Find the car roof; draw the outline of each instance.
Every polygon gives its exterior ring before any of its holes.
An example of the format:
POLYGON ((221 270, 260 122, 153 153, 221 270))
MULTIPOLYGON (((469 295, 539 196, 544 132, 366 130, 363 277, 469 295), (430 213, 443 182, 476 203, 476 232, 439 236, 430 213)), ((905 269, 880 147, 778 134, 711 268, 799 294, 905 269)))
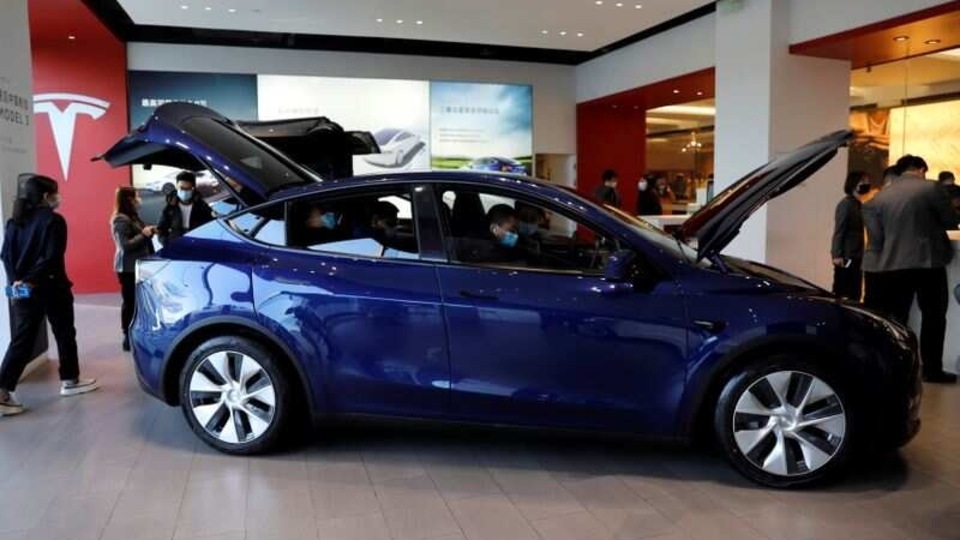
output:
POLYGON ((503 188, 511 188, 529 192, 535 192, 548 189, 555 194, 564 194, 568 196, 578 197, 574 191, 545 181, 519 174, 503 173, 494 173, 478 171, 445 170, 439 171, 408 172, 381 174, 367 174, 344 179, 327 180, 314 184, 280 190, 271 197, 271 201, 287 200, 338 189, 367 187, 380 185, 422 183, 441 183, 472 184, 478 187, 503 188))

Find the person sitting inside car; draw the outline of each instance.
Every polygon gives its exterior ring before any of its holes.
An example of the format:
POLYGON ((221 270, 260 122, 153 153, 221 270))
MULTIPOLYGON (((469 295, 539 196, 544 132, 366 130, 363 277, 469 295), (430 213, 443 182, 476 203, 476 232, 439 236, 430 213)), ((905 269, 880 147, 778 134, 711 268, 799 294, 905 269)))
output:
POLYGON ((309 212, 305 221, 304 234, 302 244, 306 246, 317 246, 349 238, 349 234, 342 228, 343 216, 330 205, 319 204, 312 207, 309 212))
POLYGON ((407 258, 411 255, 419 253, 415 235, 399 231, 399 209, 394 204, 384 201, 378 201, 373 206, 370 212, 369 226, 367 234, 356 234, 355 237, 367 237, 372 238, 384 247, 382 256, 388 258, 407 258))
POLYGON ((518 227, 517 213, 511 206, 504 204, 499 204, 492 207, 487 215, 489 226, 489 236, 485 239, 460 238, 457 247, 457 254, 460 261, 482 263, 503 263, 520 261, 524 259, 524 250, 521 244, 521 238, 517 231, 518 227))

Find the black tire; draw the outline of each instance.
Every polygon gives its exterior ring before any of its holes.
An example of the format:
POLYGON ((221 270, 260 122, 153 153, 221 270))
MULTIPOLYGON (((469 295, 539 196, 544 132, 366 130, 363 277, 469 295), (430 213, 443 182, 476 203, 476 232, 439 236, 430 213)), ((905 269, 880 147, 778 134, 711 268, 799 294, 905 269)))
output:
POLYGON ((714 420, 716 438, 722 450, 735 469, 749 479, 765 486, 782 489, 818 485, 834 480, 847 469, 856 450, 863 443, 860 416, 848 384, 834 372, 802 356, 792 355, 778 355, 754 362, 740 369, 728 379, 718 399, 714 420), (811 410, 809 418, 831 415, 841 412, 843 416, 843 436, 838 444, 835 435, 827 431, 840 432, 839 420, 831 421, 826 432, 819 426, 798 429, 796 423, 791 424, 788 412, 764 416, 737 412, 737 407, 743 397, 745 406, 756 397, 755 403, 765 404, 769 400, 780 401, 778 396, 770 396, 763 384, 772 386, 767 377, 772 375, 774 379, 785 376, 788 383, 784 399, 792 406, 803 392, 803 382, 812 377, 827 385, 836 398, 824 398, 808 404, 808 408, 800 407, 801 412, 811 410), (746 438, 756 433, 758 441, 751 452, 745 454, 738 443, 735 432, 746 438), (773 456, 785 456, 776 467, 782 464, 787 469, 785 474, 769 472, 763 465, 774 462, 773 456), (813 458, 808 461, 814 465, 826 455, 832 456, 822 464, 809 468, 805 452, 810 452, 813 458), (810 447, 818 445, 833 451, 817 454, 810 447), (769 428, 769 434, 759 437, 769 428))
MULTIPOLYGON (((290 378, 271 352, 254 340, 236 336, 212 338, 198 346, 190 355, 180 375, 180 399, 182 411, 194 433, 208 445, 224 453, 240 455, 253 455, 277 450, 285 439, 293 415, 294 393, 290 378), (227 393, 220 392, 219 408, 215 392, 191 392, 191 380, 213 381, 219 373, 211 373, 209 359, 220 353, 226 353, 229 373, 238 372, 243 368, 237 367, 236 359, 245 357, 254 361, 266 377, 259 374, 240 384, 247 390, 255 389, 258 394, 249 401, 237 400, 251 406, 238 413, 227 405, 227 393), (201 422, 194 406, 206 404, 215 410, 207 424, 201 422), (269 395, 263 393, 265 384, 272 385, 273 404, 271 409, 269 395), (225 440, 215 434, 216 428, 222 421, 221 435, 227 435, 225 440), (234 430, 236 437, 228 437, 230 428, 234 430), (268 425, 261 433, 257 434, 263 423, 268 425), (250 431, 243 436, 244 425, 250 431), (223 420, 222 415, 227 415, 229 419, 223 420), (225 425, 233 419, 232 426, 225 425), (212 432, 206 425, 213 425, 212 432), (202 368, 204 373, 196 373, 202 368)), ((221 379, 224 383, 229 384, 228 379, 221 379)), ((243 376, 233 377, 242 380, 243 376)))

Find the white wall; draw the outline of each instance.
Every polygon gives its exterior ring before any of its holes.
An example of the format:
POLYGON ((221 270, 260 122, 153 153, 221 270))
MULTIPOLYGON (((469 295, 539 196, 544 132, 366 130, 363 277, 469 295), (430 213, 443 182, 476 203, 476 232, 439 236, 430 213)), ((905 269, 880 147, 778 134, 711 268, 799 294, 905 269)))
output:
POLYGON ((790 0, 790 41, 795 44, 872 24, 947 3, 943 0, 790 0))
POLYGON ((577 102, 583 102, 682 75, 702 70, 714 66, 715 15, 709 15, 648 39, 577 66, 576 72, 577 102))
MULTIPOLYGON (((19 174, 33 171, 36 167, 34 134, 32 114, 32 78, 31 49, 27 11, 27 0, 5 0, 0 22, 0 90, 26 101, 25 105, 16 105, 9 101, 1 107, 11 112, 0 117, 0 203, 0 222, 5 222, 10 215, 17 190, 17 178, 19 174)), ((6 350, 10 340, 10 314, 6 298, 0 294, 0 348, 6 350)), ((0 264, 0 284, 5 286, 7 282, 4 270, 0 264)))
POLYGON ((275 74, 282 75, 307 75, 337 77, 467 81, 533 85, 534 94, 534 152, 568 154, 576 153, 576 120, 575 71, 573 67, 541 64, 460 59, 315 51, 130 43, 128 47, 129 70, 275 74))

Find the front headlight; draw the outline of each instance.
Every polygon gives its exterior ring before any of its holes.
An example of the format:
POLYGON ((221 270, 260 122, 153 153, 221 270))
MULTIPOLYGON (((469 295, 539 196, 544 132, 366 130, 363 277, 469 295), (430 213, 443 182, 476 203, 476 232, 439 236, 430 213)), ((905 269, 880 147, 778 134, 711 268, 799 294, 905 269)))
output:
POLYGON ((891 319, 889 319, 877 313, 867 309, 858 304, 846 304, 841 304, 844 309, 857 314, 863 318, 882 328, 902 342, 910 342, 913 338, 912 331, 907 327, 891 319))

